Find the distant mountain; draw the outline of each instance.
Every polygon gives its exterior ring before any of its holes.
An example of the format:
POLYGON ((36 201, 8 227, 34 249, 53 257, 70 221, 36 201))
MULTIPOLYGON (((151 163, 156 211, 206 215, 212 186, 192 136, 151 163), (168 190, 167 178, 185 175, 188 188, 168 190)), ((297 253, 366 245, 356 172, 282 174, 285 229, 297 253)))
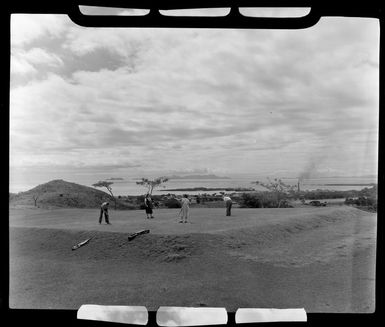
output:
POLYGON ((370 178, 374 179, 377 178, 377 175, 358 175, 354 176, 333 176, 329 178, 370 178))
MULTIPOLYGON (((322 176, 318 175, 319 176, 313 176, 309 178, 300 178, 303 179, 307 180, 310 179, 329 179, 333 178, 338 179, 357 178, 361 178, 376 179, 377 177, 377 175, 361 175, 351 176, 345 175, 347 176, 340 175, 332 176, 326 175, 322 176)), ((280 177, 280 179, 284 180, 291 179, 299 179, 299 177, 280 177)))
POLYGON ((211 174, 207 175, 190 175, 180 176, 176 175, 168 176, 169 179, 205 179, 231 179, 228 177, 222 177, 211 174))
MULTIPOLYGON (((101 203, 105 201, 109 201, 112 202, 111 196, 105 192, 94 188, 61 180, 53 180, 47 183, 39 185, 25 192, 21 192, 16 194, 10 194, 9 203, 11 207, 28 206, 34 206, 36 199, 36 206, 43 208, 70 207, 83 208, 99 208, 101 203)), ((118 208, 124 208, 124 204, 118 204, 118 208)))

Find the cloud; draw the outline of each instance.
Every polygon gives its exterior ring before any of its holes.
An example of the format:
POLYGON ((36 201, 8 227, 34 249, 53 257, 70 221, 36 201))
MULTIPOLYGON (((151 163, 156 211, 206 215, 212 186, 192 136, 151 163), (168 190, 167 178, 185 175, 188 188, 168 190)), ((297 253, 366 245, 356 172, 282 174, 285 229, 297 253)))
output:
POLYGON ((55 66, 56 65, 63 65, 63 60, 56 55, 51 53, 49 53, 45 50, 40 48, 33 48, 23 55, 27 60, 35 64, 42 64, 55 66))
POLYGON ((73 25, 61 17, 50 17, 40 20, 27 15, 12 20, 12 78, 25 77, 25 84, 15 84, 11 89, 11 152, 14 162, 23 158, 25 162, 53 162, 59 158, 65 164, 71 165, 68 155, 79 157, 86 166, 98 161, 103 168, 109 166, 108 157, 124 162, 127 155, 135 159, 133 163, 149 169, 152 164, 160 169, 192 169, 213 168, 225 170, 236 168, 241 171, 290 169, 298 174, 314 158, 314 153, 323 153, 323 165, 340 170, 348 159, 350 170, 360 169, 354 162, 364 166, 364 153, 375 161, 378 124, 378 26, 372 20, 342 19, 324 19, 312 29, 296 31, 243 30, 87 29, 73 25), (38 46, 46 38, 57 40, 56 46, 38 46), (23 38, 22 32, 30 28, 31 42, 23 38), (56 20, 59 26, 51 31, 48 27, 56 20), (40 78, 28 78, 33 73, 40 78))
POLYGON ((11 61, 12 61, 11 66, 12 70, 11 71, 12 74, 40 73, 43 70, 45 70, 45 66, 55 67, 56 66, 62 66, 63 62, 61 58, 57 55, 40 48, 33 48, 27 51, 17 49, 12 52, 11 61))
POLYGON ((46 37, 58 37, 62 35, 68 26, 69 20, 66 15, 40 14, 12 14, 11 19, 11 43, 12 47, 26 45, 39 38, 46 37))
POLYGON ((25 59, 21 58, 17 55, 13 55, 11 58, 12 63, 11 64, 11 73, 14 74, 26 74, 37 73, 37 71, 33 64, 29 62, 25 59))

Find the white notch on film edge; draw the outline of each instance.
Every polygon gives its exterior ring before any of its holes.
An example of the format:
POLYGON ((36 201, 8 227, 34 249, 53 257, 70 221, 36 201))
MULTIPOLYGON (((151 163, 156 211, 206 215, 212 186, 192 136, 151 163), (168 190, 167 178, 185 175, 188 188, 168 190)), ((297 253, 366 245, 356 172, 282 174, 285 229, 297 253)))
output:
POLYGON ((247 323, 270 322, 295 322, 293 321, 302 322, 300 321, 307 322, 307 315, 305 309, 301 308, 297 309, 269 309, 263 308, 259 309, 249 308, 240 308, 236 311, 235 318, 235 322, 238 324, 247 323))
POLYGON ((96 16, 94 15, 103 16, 144 16, 150 13, 149 9, 124 8, 112 7, 103 7, 83 5, 79 5, 78 7, 80 12, 84 15, 89 16, 96 16))
MULTIPOLYGON (((211 325, 223 325, 227 324, 228 318, 226 308, 200 307, 159 307, 156 316, 156 321, 159 326, 188 326, 211 325)), ((148 312, 145 306, 116 306, 94 305, 87 304, 80 307, 77 313, 77 319, 103 321, 129 324, 144 325, 148 324, 148 312)), ((236 311, 235 318, 236 324, 249 323, 274 322, 307 322, 307 316, 306 312, 303 308, 297 309, 272 309, 240 308, 236 311)))
POLYGON ((168 307, 164 306, 158 308, 156 315, 156 321, 159 326, 189 326, 212 325, 223 325, 227 324, 228 318, 227 312, 225 308, 213 307, 168 307))
POLYGON ((148 312, 145 306, 113 306, 99 305, 87 304, 81 306, 77 312, 77 319, 88 320, 104 321, 109 322, 131 324, 142 325, 146 325, 148 321, 148 312))

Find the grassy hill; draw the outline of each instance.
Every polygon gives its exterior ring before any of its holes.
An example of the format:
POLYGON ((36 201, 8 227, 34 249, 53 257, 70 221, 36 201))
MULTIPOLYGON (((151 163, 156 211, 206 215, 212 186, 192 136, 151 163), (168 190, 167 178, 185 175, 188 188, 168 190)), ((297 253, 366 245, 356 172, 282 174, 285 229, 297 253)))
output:
MULTIPOLYGON (((86 186, 61 180, 53 180, 49 182, 39 185, 32 189, 25 192, 21 192, 17 194, 10 193, 9 203, 11 207, 26 207, 35 206, 35 198, 36 200, 36 206, 42 208, 68 207, 79 208, 94 208, 99 207, 102 202, 107 201, 111 202, 111 208, 114 207, 112 199, 110 195, 103 191, 86 186)), ((117 204, 117 208, 122 209, 131 209, 130 205, 119 201, 117 204)))

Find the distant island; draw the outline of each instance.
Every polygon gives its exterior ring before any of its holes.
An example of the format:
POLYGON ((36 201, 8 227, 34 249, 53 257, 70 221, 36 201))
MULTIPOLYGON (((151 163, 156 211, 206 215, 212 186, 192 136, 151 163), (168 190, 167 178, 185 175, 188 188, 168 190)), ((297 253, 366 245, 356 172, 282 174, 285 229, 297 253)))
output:
POLYGON ((191 188, 181 188, 169 189, 165 189, 159 190, 163 192, 176 191, 182 191, 186 192, 191 191, 197 192, 195 191, 217 191, 236 192, 246 192, 255 191, 255 189, 253 188, 244 188, 240 187, 232 188, 227 187, 219 188, 196 187, 195 187, 191 188))
POLYGON ((188 175, 182 176, 176 175, 168 176, 169 179, 231 179, 228 177, 224 177, 218 176, 211 174, 207 174, 209 175, 188 175))
POLYGON ((124 180, 124 178, 118 178, 120 177, 115 178, 113 177, 106 180, 109 180, 107 181, 118 180, 124 180))
POLYGON ((329 184, 319 184, 317 185, 328 186, 375 186, 378 184, 374 183, 331 183, 329 184))
POLYGON ((375 174, 367 174, 369 175, 364 175, 348 176, 333 176, 323 177, 326 178, 373 178, 377 179, 378 176, 375 174))
MULTIPOLYGON (((203 180, 222 179, 232 179, 229 177, 221 176, 217 176, 213 174, 209 174, 205 175, 186 175, 182 176, 178 175, 164 176, 167 178, 171 180, 171 179, 175 179, 179 180, 184 179, 190 180, 189 179, 203 180)), ((133 178, 133 180, 142 180, 142 178, 133 178)))
MULTIPOLYGON (((315 176, 303 178, 304 177, 280 177, 278 178, 282 180, 295 179, 307 180, 322 179, 333 179, 331 178, 339 179, 360 178, 377 179, 377 175, 362 175, 358 176, 315 176)), ((358 185, 356 184, 351 184, 354 185, 358 185)))

